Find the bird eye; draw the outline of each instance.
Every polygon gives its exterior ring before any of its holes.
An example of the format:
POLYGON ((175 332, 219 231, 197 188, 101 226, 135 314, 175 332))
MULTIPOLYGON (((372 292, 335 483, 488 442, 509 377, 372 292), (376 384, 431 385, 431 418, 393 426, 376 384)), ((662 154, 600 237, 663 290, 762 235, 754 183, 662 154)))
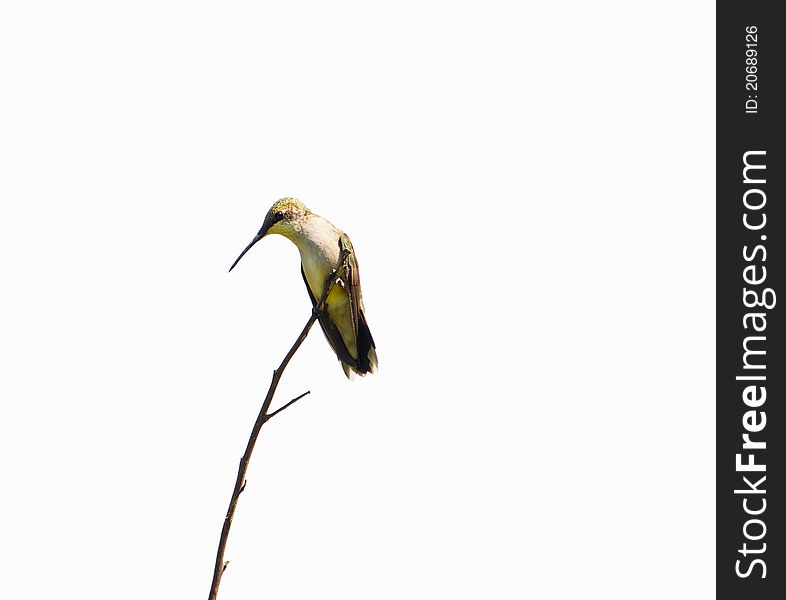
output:
POLYGON ((281 212, 276 212, 274 216, 274 223, 275 223, 282 220, 284 217, 283 213, 281 212))

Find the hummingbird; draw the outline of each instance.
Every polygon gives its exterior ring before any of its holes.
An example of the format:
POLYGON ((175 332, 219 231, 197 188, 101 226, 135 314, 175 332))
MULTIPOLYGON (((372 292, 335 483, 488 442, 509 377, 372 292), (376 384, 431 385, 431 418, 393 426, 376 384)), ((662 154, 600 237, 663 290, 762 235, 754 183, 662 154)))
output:
POLYGON ((327 298, 323 309, 318 315, 318 320, 325 336, 340 362, 346 376, 351 380, 356 372, 360 377, 377 370, 375 344, 367 323, 361 291, 357 259, 351 243, 347 235, 324 218, 311 212, 302 202, 293 198, 282 198, 274 203, 269 210, 259 231, 230 267, 230 273, 240 260, 258 241, 270 234, 282 235, 294 243, 299 251, 301 259, 301 272, 312 306, 316 308, 322 297, 328 278, 335 276, 334 271, 344 251, 346 268, 340 273, 327 298))

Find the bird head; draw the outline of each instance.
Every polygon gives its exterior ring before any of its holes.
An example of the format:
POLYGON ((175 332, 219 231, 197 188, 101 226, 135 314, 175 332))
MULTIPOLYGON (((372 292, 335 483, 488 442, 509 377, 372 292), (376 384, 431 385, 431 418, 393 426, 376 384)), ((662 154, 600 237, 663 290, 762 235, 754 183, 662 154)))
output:
POLYGON ((296 231, 297 224, 307 217, 310 213, 309 209, 299 200, 292 198, 282 198, 274 203, 269 210, 258 233, 247 247, 242 252, 229 269, 230 272, 247 252, 260 240, 267 235, 272 234, 278 234, 290 238, 296 231))

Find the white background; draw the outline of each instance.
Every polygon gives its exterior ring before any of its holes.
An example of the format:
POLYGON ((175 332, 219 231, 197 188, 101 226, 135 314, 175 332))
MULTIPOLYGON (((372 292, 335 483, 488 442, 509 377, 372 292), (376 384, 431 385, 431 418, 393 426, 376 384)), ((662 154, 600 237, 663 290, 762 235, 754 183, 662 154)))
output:
POLYGON ((272 373, 310 314, 295 247, 281 237, 265 239, 228 276, 227 267, 256 233, 271 202, 293 195, 349 233, 359 256, 365 301, 380 360, 379 374, 349 384, 318 328, 314 330, 285 373, 275 406, 308 389, 312 393, 263 428, 235 519, 220 597, 293 599, 570 598, 714 598, 714 3, 663 2, 646 8, 629 2, 278 2, 4 2, 0 11, 0 301, 2 508, 2 596, 9 598, 206 598, 218 536, 242 451, 272 373))

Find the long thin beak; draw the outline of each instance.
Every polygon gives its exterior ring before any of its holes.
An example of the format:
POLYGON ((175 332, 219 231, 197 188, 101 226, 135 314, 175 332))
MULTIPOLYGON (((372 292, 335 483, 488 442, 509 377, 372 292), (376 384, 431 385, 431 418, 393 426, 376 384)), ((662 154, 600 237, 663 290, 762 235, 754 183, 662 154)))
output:
POLYGON ((230 273, 244 255, 260 240, 265 236, 266 232, 264 229, 257 234, 251 242, 242 252, 232 265, 229 270, 230 273))

